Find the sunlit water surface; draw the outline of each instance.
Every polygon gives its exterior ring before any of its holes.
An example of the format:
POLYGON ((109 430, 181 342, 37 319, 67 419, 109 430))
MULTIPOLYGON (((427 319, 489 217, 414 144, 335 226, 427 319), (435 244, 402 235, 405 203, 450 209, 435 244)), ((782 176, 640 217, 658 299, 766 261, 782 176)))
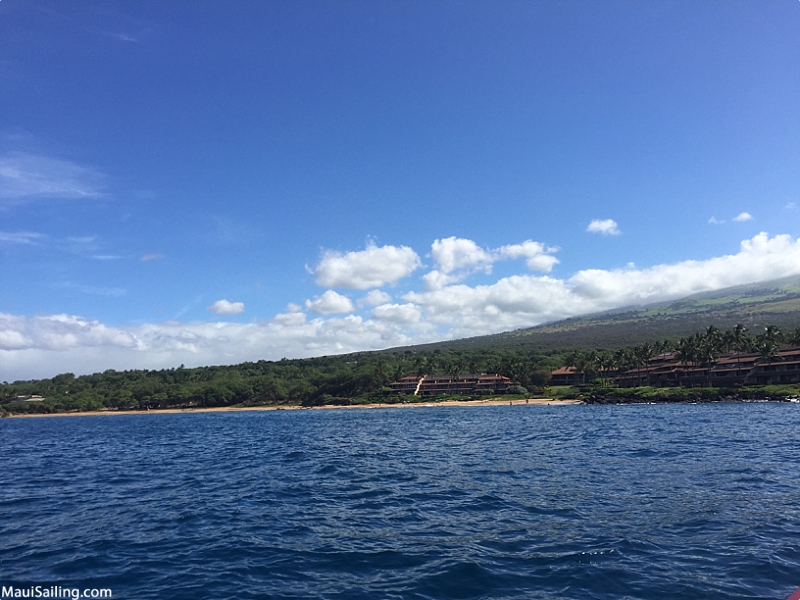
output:
POLYGON ((0 425, 0 585, 111 588, 116 599, 234 598, 637 599, 765 598, 783 600, 800 584, 800 405, 771 403, 651 406, 515 406, 293 411, 1 420, 0 425))

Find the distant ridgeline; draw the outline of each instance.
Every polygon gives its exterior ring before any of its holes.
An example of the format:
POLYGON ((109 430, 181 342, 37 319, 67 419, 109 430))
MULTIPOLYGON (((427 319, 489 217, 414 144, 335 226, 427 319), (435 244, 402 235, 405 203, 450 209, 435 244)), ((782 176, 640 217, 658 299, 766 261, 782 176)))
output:
POLYGON ((749 353, 759 360, 784 347, 800 344, 800 277, 754 286, 744 286, 709 294, 699 295, 665 305, 626 310, 563 321, 526 330, 436 344, 312 359, 250 362, 237 365, 157 370, 110 371, 77 377, 69 373, 42 380, 0 384, 0 414, 155 408, 299 404, 308 406, 402 400, 396 383, 408 376, 446 376, 463 379, 462 374, 489 374, 507 378, 515 385, 494 385, 495 391, 507 391, 518 384, 532 391, 548 384, 553 370, 583 359, 584 365, 599 361, 598 373, 603 372, 602 361, 626 360, 621 369, 636 369, 637 356, 650 354, 645 364, 654 356, 666 352, 696 352, 687 361, 699 368, 716 363, 719 356, 727 352, 749 353), (595 353, 576 353, 589 348, 595 353))
POLYGON ((568 348, 604 348, 611 349, 639 344, 665 338, 672 340, 690 335, 711 325, 723 330, 742 324, 752 332, 762 331, 767 325, 775 325, 785 332, 800 326, 800 277, 791 277, 757 284, 743 285, 695 295, 668 303, 612 311, 581 317, 572 318, 545 325, 503 333, 425 345, 417 348, 510 348, 533 347, 544 350, 556 350, 568 348))

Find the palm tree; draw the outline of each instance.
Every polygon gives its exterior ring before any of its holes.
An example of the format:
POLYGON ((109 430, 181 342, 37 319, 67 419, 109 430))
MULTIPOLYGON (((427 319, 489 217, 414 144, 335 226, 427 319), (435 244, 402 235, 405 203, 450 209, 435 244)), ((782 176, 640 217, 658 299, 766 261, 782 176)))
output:
POLYGON ((737 379, 741 380, 741 366, 740 362, 741 354, 749 351, 752 347, 752 340, 748 334, 747 328, 740 323, 735 326, 730 335, 731 347, 735 351, 737 362, 737 379))
POLYGON ((710 351, 717 354, 721 353, 724 343, 724 339, 723 335, 717 327, 711 325, 706 328, 705 337, 706 344, 710 347, 710 351))
MULTIPOLYGON (((655 349, 650 343, 644 343, 634 348, 634 353, 636 361, 637 371, 642 367, 648 367, 650 360, 655 354, 655 349)), ((650 372, 649 368, 647 370, 647 383, 649 386, 650 380, 650 372)))
POLYGON ((627 371, 631 363, 631 352, 626 348, 618 348, 611 357, 611 363, 613 367, 619 375, 627 371))
POLYGON ((694 365, 697 359, 697 345, 695 336, 691 336, 688 338, 680 338, 676 348, 677 359, 684 365, 684 369, 689 371, 690 379, 692 387, 694 386, 694 365), (692 364, 692 369, 687 368, 690 363, 692 364))
POLYGON ((592 358, 593 362, 592 366, 600 377, 602 385, 607 385, 608 382, 607 377, 607 372, 611 364, 611 358, 606 352, 597 352, 592 358))
POLYGON ((573 350, 567 354, 564 363, 565 363, 565 367, 569 368, 571 367, 576 369, 576 371, 583 373, 583 383, 585 383, 585 374, 582 367, 584 363, 583 358, 583 354, 577 350, 573 350))
POLYGON ((721 337, 716 337, 719 331, 714 328, 717 332, 712 332, 712 335, 708 335, 698 340, 698 357, 703 365, 706 369, 706 384, 711 388, 711 371, 713 366, 717 361, 721 337))
POLYGON ((765 327, 765 331, 763 335, 764 338, 777 346, 783 341, 783 334, 777 326, 773 325, 769 325, 765 327))
POLYGON ((586 383, 587 375, 594 375, 597 373, 596 368, 596 359, 597 351, 593 350, 589 350, 581 354, 577 367, 582 374, 583 375, 582 380, 584 384, 586 383))
POLYGON ((773 360, 781 360, 782 358, 779 353, 778 348, 778 344, 773 340, 766 336, 762 337, 757 344, 757 350, 760 354, 760 358, 767 361, 768 368, 767 383, 768 385, 772 383, 771 367, 773 360))
POLYGON ((800 327, 797 327, 792 333, 788 334, 786 342, 794 346, 800 346, 800 327))

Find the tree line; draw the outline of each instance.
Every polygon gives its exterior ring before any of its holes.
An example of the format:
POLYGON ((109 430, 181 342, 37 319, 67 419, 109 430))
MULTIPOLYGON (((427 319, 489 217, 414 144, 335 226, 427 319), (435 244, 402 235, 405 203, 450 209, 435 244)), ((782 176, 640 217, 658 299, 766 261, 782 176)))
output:
POLYGON ((86 411, 108 409, 128 410, 150 408, 204 407, 272 405, 320 405, 393 398, 390 384, 406 375, 480 373, 502 374, 527 387, 546 386, 551 370, 560 366, 564 359, 556 353, 545 353, 535 350, 446 350, 436 349, 427 351, 407 350, 362 353, 306 359, 250 362, 232 366, 216 366, 151 370, 106 371, 89 375, 61 374, 49 379, 3 383, 0 387, 0 407, 10 412, 86 411), (43 396, 45 402, 18 402, 18 397, 43 396))
POLYGON ((399 401, 388 385, 406 375, 484 373, 504 375, 531 391, 547 386, 552 370, 562 366, 575 366, 590 379, 612 371, 643 370, 652 357, 665 352, 676 351, 680 360, 693 365, 711 365, 721 353, 755 353, 772 360, 782 346, 800 345, 800 327, 785 335, 774 325, 753 336, 742 324, 724 332, 711 325, 703 332, 675 340, 656 341, 612 350, 544 350, 532 348, 409 349, 292 360, 246 362, 238 365, 154 370, 106 371, 89 375, 61 374, 49 379, 3 383, 0 387, 0 412, 46 412, 157 408, 275 405, 306 405, 343 404, 362 401, 399 401), (42 396, 44 402, 19 402, 19 397, 42 396))
POLYGON ((743 324, 737 324, 734 328, 723 331, 712 325, 707 327, 704 332, 673 340, 647 342, 631 347, 618 348, 612 352, 593 350, 584 351, 574 350, 567 353, 564 365, 575 368, 584 375, 584 380, 594 377, 601 379, 601 383, 608 383, 604 380, 610 372, 621 373, 633 371, 641 373, 653 357, 669 352, 675 352, 676 358, 686 367, 712 367, 722 354, 731 354, 739 360, 743 354, 757 354, 760 358, 769 362, 779 359, 779 352, 782 347, 800 346, 800 326, 788 333, 784 333, 776 325, 766 325, 763 332, 753 335, 743 324))

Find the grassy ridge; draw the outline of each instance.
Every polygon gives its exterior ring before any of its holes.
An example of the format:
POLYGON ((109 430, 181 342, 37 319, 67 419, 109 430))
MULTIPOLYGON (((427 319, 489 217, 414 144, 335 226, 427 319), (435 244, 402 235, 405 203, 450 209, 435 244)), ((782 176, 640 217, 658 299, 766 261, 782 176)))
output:
POLYGON ((587 316, 573 318, 531 328, 491 335, 426 345, 414 349, 487 348, 510 348, 533 347, 543 350, 557 350, 567 348, 601 348, 610 349, 636 345, 658 339, 674 339, 690 335, 712 324, 723 330, 741 323, 755 333, 770 323, 787 332, 800 325, 800 276, 761 283, 734 287, 718 291, 699 294, 671 302, 618 310, 587 316))

